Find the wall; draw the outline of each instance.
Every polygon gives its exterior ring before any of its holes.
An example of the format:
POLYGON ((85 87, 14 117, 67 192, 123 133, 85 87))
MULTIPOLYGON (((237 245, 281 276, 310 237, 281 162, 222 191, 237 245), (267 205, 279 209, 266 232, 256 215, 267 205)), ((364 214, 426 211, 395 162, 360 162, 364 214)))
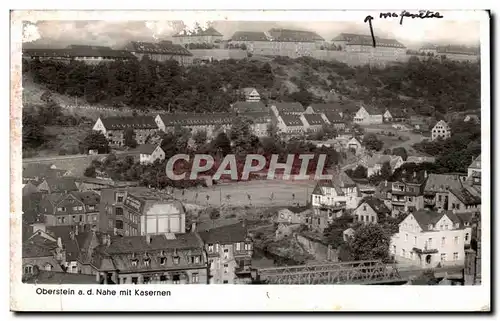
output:
POLYGON ((305 250, 316 258, 316 260, 323 261, 327 261, 338 262, 338 254, 336 250, 331 248, 324 244, 309 237, 297 233, 295 236, 297 242, 303 246, 305 250))
POLYGON ((210 57, 215 60, 236 59, 242 59, 247 58, 247 51, 239 49, 195 49, 189 50, 193 55, 194 59, 198 58, 199 59, 206 59, 210 57))

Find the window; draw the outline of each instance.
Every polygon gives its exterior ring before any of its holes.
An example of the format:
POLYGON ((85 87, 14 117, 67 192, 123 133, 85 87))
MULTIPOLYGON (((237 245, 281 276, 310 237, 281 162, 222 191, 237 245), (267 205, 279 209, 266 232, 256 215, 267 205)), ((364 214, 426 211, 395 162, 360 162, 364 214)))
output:
POLYGON ((200 256, 192 256, 191 259, 191 263, 194 264, 199 264, 200 262, 200 256))
POLYGON ((74 211, 77 211, 78 210, 78 206, 76 206, 72 207, 73 212, 74 211))
POLYGON ((180 275, 178 274, 174 274, 172 278, 173 284, 180 284, 180 275))
POLYGON ((149 258, 145 258, 144 261, 144 265, 147 267, 149 267, 151 262, 151 259, 149 258))
POLYGON ((443 225, 441 223, 440 228, 440 230, 443 230, 443 225))
POLYGON ((457 245, 459 244, 459 238, 460 237, 456 236, 454 238, 454 244, 457 245))
POLYGON ((93 222, 97 221, 97 215, 93 215, 92 217, 92 221, 95 221, 93 222))
POLYGON ((459 228, 459 223, 455 223, 455 228, 459 228))
POLYGON ((177 256, 173 258, 173 261, 174 265, 178 265, 180 260, 181 259, 177 256))
POLYGON ((236 244, 236 251, 240 251, 241 249, 241 243, 239 242, 237 243, 236 244))
POLYGON ((429 238, 428 241, 428 246, 431 247, 432 245, 432 238, 429 238))
POLYGON ((438 197, 438 201, 441 202, 442 200, 442 195, 439 195, 438 197))
POLYGON ((136 267, 138 264, 138 259, 133 259, 131 260, 132 266, 136 267))
POLYGON ((122 216, 123 214, 123 208, 119 207, 115 208, 115 215, 118 216, 122 216))
POLYGON ((223 284, 228 284, 228 280, 223 280, 223 284))
POLYGON ((446 253, 442 253, 440 257, 441 261, 442 262, 446 261, 446 253))
POLYGON ((44 266, 44 270, 47 271, 51 271, 52 269, 52 265, 48 263, 44 266))
POLYGON ((405 249, 402 249, 401 252, 401 256, 404 257, 406 256, 406 252, 405 249))
POLYGON ((373 215, 371 218, 371 222, 374 222, 375 221, 375 217, 373 215))
POLYGON ((248 251, 252 250, 252 244, 250 243, 245 243, 245 250, 248 251))
POLYGON ((465 242, 468 242, 469 240, 469 233, 466 233, 465 236, 465 242))
POLYGON ((446 239, 447 238, 443 237, 441 239, 441 246, 444 246, 446 243, 446 239))
POLYGON ((151 280, 150 277, 145 276, 144 278, 143 276, 143 284, 149 284, 151 280))
POLYGON ((93 205, 89 205, 88 208, 89 211, 93 211, 95 208, 95 206, 93 205))
POLYGON ((458 252, 454 252, 453 255, 453 260, 456 261, 459 259, 459 255, 458 252))
POLYGON ((164 275, 161 275, 159 279, 161 283, 166 283, 167 279, 168 278, 164 275))
POLYGON ((57 211, 64 212, 66 211, 66 208, 64 207, 59 207, 58 206, 57 211))
POLYGON ((224 259, 228 259, 228 249, 224 249, 224 259))
POLYGON ((418 244, 417 243, 417 238, 415 235, 413 242, 414 245, 418 244))
POLYGON ((165 265, 167 260, 166 257, 160 257, 160 265, 165 265))
POLYGON ((445 226, 446 231, 447 230, 449 229, 449 225, 447 223, 445 226))
POLYGON ((24 268, 24 273, 27 274, 32 274, 33 272, 33 266, 29 265, 26 265, 24 268))
POLYGON ((457 204, 456 206, 456 210, 457 208, 459 211, 460 207, 460 204, 457 204))
POLYGON ((132 280, 132 284, 138 284, 138 277, 132 277, 131 280, 132 280))
POLYGON ((412 197, 408 197, 408 201, 411 202, 413 201, 413 198, 412 197))
POLYGON ((212 244, 208 244, 208 250, 209 252, 213 252, 214 248, 214 245, 212 244))
POLYGON ((366 211, 367 209, 366 205, 363 206, 363 211, 366 211))
POLYGON ((224 264, 224 274, 227 274, 228 272, 228 264, 224 264))
POLYGON ((123 229, 123 221, 121 220, 116 220, 115 225, 116 228, 119 229, 123 229))
POLYGON ((192 283, 199 283, 199 274, 197 273, 192 273, 192 283))

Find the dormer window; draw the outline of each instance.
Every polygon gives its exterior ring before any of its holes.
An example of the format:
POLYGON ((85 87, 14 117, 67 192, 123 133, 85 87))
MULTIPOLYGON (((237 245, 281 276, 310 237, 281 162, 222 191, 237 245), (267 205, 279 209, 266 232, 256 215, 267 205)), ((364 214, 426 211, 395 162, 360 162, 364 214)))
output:
POLYGON ((174 256, 173 259, 173 261, 174 265, 178 265, 180 261, 180 258, 178 256, 174 256))
POLYGON ((138 259, 134 258, 131 260, 131 262, 132 266, 136 267, 138 264, 138 259))

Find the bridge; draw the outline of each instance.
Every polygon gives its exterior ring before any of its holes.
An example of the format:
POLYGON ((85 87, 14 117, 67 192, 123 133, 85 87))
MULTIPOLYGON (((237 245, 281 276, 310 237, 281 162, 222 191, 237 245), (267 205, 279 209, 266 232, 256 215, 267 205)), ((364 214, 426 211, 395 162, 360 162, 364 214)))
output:
MULTIPOLYGON (((258 283, 277 284, 348 284, 371 285, 377 284, 404 283, 408 281, 411 277, 421 273, 426 269, 420 268, 410 268, 398 269, 395 264, 385 264, 380 261, 372 260, 367 261, 341 262, 323 264, 290 266, 271 268, 256 269, 252 274, 252 278, 258 283)), ((459 276, 464 267, 456 267, 434 269, 435 274, 439 274, 443 275, 449 272, 459 276)))

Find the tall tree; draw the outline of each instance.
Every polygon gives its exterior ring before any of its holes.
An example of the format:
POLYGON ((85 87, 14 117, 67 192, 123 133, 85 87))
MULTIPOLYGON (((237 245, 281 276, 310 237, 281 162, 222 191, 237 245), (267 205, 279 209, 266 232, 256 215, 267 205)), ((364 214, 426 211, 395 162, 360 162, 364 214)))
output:
POLYGON ((355 231, 352 239, 349 243, 350 252, 354 260, 381 260, 384 262, 388 262, 390 258, 389 252, 390 240, 390 235, 383 227, 377 224, 363 224, 355 231))
POLYGON ((133 148, 137 147, 136 135, 134 130, 131 128, 127 128, 124 132, 124 145, 128 147, 133 148))
POLYGON ((106 138, 101 132, 95 131, 91 131, 84 139, 80 144, 80 148, 83 152, 87 153, 90 150, 98 150, 99 153, 108 153, 109 151, 109 144, 106 138))
POLYGON ((363 139, 363 143, 366 147, 367 149, 372 150, 379 151, 381 150, 383 146, 383 142, 377 138, 376 134, 372 133, 369 133, 365 135, 363 139))

